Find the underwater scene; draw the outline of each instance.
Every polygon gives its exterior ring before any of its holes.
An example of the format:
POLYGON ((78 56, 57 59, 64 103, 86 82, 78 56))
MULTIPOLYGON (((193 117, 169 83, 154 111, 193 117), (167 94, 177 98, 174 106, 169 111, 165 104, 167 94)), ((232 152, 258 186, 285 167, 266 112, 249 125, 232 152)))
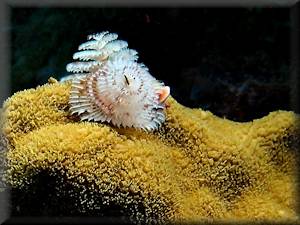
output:
MULTIPOLYGON (((0 107, 0 129, 1 182, 0 192, 7 195, 8 220, 22 218, 45 218, 39 222, 53 221, 58 222, 64 218, 78 218, 83 223, 104 223, 152 224, 221 223, 255 222, 292 224, 299 221, 297 200, 299 129, 299 110, 297 102, 297 78, 293 77, 293 21, 290 8, 257 7, 239 8, 190 8, 186 7, 158 8, 120 7, 86 8, 50 8, 10 7, 10 93, 0 107)), ((76 219, 64 223, 80 224, 76 219)))

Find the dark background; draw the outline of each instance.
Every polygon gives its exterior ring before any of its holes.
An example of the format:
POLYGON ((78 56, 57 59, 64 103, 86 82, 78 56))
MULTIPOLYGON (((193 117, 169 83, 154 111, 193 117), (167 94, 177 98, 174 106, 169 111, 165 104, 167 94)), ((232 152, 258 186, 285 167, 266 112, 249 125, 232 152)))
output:
POLYGON ((57 79, 68 74, 65 69, 66 64, 72 61, 72 54, 77 51, 78 45, 86 41, 87 35, 107 30, 119 34, 119 39, 127 41, 130 48, 137 50, 139 54, 139 62, 143 62, 149 69, 151 74, 171 87, 171 95, 179 102, 190 107, 199 107, 210 111, 219 116, 238 121, 247 121, 267 115, 271 111, 280 109, 285 110, 292 110, 290 99, 291 94, 290 77, 290 33, 291 25, 289 8, 275 8, 269 7, 253 8, 110 8, 11 8, 11 66, 12 92, 34 87, 45 83, 51 75, 57 79))

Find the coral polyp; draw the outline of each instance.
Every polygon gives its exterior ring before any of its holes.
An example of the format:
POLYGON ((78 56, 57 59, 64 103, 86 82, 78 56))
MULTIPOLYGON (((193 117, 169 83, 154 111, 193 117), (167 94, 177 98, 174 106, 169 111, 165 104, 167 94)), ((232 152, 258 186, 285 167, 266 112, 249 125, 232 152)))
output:
POLYGON ((164 102, 170 93, 170 89, 161 82, 157 80, 149 73, 149 69, 143 64, 137 62, 138 57, 136 51, 128 48, 127 42, 121 40, 117 40, 118 35, 113 33, 104 32, 97 34, 88 36, 89 41, 80 45, 77 52, 73 55, 73 60, 81 60, 67 65, 67 71, 75 73, 71 76, 72 86, 70 94, 70 109, 72 114, 78 114, 82 120, 107 122, 111 122, 114 126, 132 127, 147 130, 153 130, 158 128, 165 120, 164 110, 165 106, 164 102))

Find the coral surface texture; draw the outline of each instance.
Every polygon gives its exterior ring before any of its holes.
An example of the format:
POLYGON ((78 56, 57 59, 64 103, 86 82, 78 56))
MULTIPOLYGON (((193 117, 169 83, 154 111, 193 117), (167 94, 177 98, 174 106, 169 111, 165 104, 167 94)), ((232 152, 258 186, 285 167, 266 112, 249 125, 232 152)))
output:
POLYGON ((198 221, 289 221, 294 222, 298 220, 297 213, 296 187, 297 181, 297 147, 299 143, 299 115, 288 111, 275 111, 260 119, 242 123, 230 121, 225 118, 220 118, 207 111, 185 107, 169 96, 167 103, 165 123, 156 131, 148 132, 131 128, 117 128, 107 123, 83 122, 75 115, 70 115, 68 102, 71 83, 59 83, 51 78, 48 84, 16 93, 4 103, 2 111, 2 132, 7 144, 6 157, 7 161, 6 182, 12 187, 12 201, 13 213, 20 215, 25 213, 33 215, 100 216, 112 216, 126 218, 135 223, 163 223, 167 221, 185 222, 198 221))

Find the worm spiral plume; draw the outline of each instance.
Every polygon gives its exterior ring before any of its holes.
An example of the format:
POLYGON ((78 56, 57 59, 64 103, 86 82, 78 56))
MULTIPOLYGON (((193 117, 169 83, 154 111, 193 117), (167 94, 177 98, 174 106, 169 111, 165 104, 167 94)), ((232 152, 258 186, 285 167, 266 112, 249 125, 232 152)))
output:
POLYGON ((132 127, 147 130, 153 130, 158 128, 165 120, 164 110, 165 106, 165 101, 170 92, 170 88, 157 80, 150 74, 147 67, 143 64, 137 62, 138 56, 136 51, 128 48, 127 42, 121 40, 117 40, 118 35, 114 33, 106 32, 108 31, 88 36, 88 41, 80 45, 77 52, 73 55, 73 59, 78 61, 68 64, 66 68, 68 72, 72 72, 73 74, 64 79, 72 79, 72 87, 69 100, 71 113, 80 115, 81 120, 109 122, 118 127, 132 127))

